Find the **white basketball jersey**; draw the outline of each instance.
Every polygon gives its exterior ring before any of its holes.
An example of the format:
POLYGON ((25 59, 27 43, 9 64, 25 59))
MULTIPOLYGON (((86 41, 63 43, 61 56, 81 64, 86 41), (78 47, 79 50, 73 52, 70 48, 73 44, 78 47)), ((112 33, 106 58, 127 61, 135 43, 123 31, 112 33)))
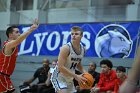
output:
MULTIPOLYGON (((75 89, 73 83, 73 77, 63 75, 61 72, 59 72, 57 64, 56 66, 53 73, 52 72, 51 80, 54 87, 56 91, 61 90, 59 89, 64 89, 66 88, 70 90, 68 91, 75 91, 75 89)), ((71 43, 70 42, 66 44, 69 46, 69 54, 67 60, 65 64, 65 67, 70 71, 74 73, 75 73, 75 69, 76 69, 78 63, 81 62, 83 57, 85 53, 85 49, 83 45, 81 44, 80 43, 81 48, 81 52, 78 54, 75 52, 73 48, 71 43)))
MULTIPOLYGON (((67 43, 67 44, 69 47, 69 56, 67 57, 67 61, 65 65, 65 66, 68 70, 73 72, 74 74, 75 72, 76 67, 77 69, 77 64, 82 61, 82 59, 85 53, 85 47, 81 44, 80 43, 81 49, 81 53, 77 54, 74 50, 71 42, 67 43)), ((69 77, 67 76, 65 77, 60 71, 59 75, 67 79, 71 79, 72 81, 73 77, 69 77)))
POLYGON ((75 70, 77 66, 78 63, 81 62, 83 57, 85 53, 85 49, 82 44, 80 44, 81 48, 81 53, 77 54, 73 48, 72 44, 71 43, 70 41, 69 43, 67 43, 69 47, 69 51, 70 49, 69 54, 69 55, 67 59, 67 61, 65 65, 66 68, 73 72, 75 72, 75 70))

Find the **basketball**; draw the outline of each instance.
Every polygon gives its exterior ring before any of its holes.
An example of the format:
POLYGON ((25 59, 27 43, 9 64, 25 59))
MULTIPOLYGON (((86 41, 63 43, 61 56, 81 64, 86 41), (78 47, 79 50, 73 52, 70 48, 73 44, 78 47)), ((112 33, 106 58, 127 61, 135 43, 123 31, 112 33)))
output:
POLYGON ((86 72, 87 73, 83 73, 82 76, 88 80, 84 82, 86 83, 80 85, 80 88, 83 89, 88 89, 92 88, 92 86, 95 80, 94 79, 92 75, 86 72))

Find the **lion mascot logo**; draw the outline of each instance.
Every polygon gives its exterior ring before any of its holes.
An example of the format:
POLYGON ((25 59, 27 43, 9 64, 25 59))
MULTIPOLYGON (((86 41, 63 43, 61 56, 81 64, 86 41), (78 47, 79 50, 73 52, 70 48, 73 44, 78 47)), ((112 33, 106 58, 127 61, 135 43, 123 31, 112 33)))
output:
POLYGON ((104 57, 109 58, 109 57, 116 58, 123 58, 128 57, 131 51, 132 47, 132 41, 128 32, 123 26, 116 24, 112 24, 108 25, 102 28, 96 36, 95 43, 95 50, 98 56, 100 57, 104 57))

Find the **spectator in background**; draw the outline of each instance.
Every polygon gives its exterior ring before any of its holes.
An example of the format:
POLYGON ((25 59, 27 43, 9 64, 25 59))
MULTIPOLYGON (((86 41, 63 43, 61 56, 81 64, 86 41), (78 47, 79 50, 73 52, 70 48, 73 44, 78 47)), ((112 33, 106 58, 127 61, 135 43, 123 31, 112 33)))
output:
POLYGON ((53 60, 52 62, 52 66, 49 71, 48 73, 48 77, 45 83, 47 84, 45 85, 49 88, 44 89, 42 93, 55 93, 55 90, 52 85, 51 80, 51 76, 57 63, 57 60, 53 60))
POLYGON ((100 62, 101 69, 100 78, 98 83, 97 86, 96 86, 91 89, 91 93, 102 93, 100 92, 108 93, 113 92, 114 88, 114 86, 115 82, 114 82, 117 77, 116 75, 116 71, 114 70, 112 70, 113 65, 111 61, 107 59, 105 59, 100 62))
POLYGON ((43 67, 38 68, 35 72, 32 78, 24 82, 25 85, 29 85, 31 86, 31 90, 30 91, 34 93, 34 92, 37 93, 41 93, 42 89, 45 88, 46 88, 45 80, 46 81, 48 77, 48 72, 50 68, 49 65, 49 60, 47 59, 43 59, 43 67), (36 84, 30 85, 32 82, 37 79, 38 77, 38 83, 36 84))
POLYGON ((114 92, 112 93, 119 93, 118 90, 119 90, 119 86, 125 81, 126 77, 125 72, 126 74, 126 70, 125 67, 121 66, 118 66, 116 69, 117 79, 115 81, 114 92))
MULTIPOLYGON (((96 63, 92 62, 90 64, 89 62, 88 73, 90 73, 92 75, 95 80, 93 86, 91 87, 94 87, 96 83, 97 84, 99 81, 100 75, 97 71, 96 73, 96 63)), ((78 82, 77 85, 75 82, 76 90, 77 88, 77 93, 90 93, 90 89, 80 89, 79 84, 78 86, 78 82)), ((77 73, 78 75, 78 72, 76 72, 77 73)), ((79 73, 79 74, 80 74, 81 73, 79 73)))
POLYGON ((100 74, 101 73, 96 72, 96 63, 92 62, 89 64, 88 71, 93 77, 94 77, 95 81, 93 85, 93 87, 99 82, 100 74))

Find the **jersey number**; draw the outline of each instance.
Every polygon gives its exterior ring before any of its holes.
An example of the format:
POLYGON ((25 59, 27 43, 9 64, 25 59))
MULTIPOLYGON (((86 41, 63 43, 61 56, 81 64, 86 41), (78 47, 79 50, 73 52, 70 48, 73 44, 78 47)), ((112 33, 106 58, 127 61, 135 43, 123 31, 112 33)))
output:
POLYGON ((70 69, 75 69, 77 65, 77 63, 73 62, 71 65, 70 69))

